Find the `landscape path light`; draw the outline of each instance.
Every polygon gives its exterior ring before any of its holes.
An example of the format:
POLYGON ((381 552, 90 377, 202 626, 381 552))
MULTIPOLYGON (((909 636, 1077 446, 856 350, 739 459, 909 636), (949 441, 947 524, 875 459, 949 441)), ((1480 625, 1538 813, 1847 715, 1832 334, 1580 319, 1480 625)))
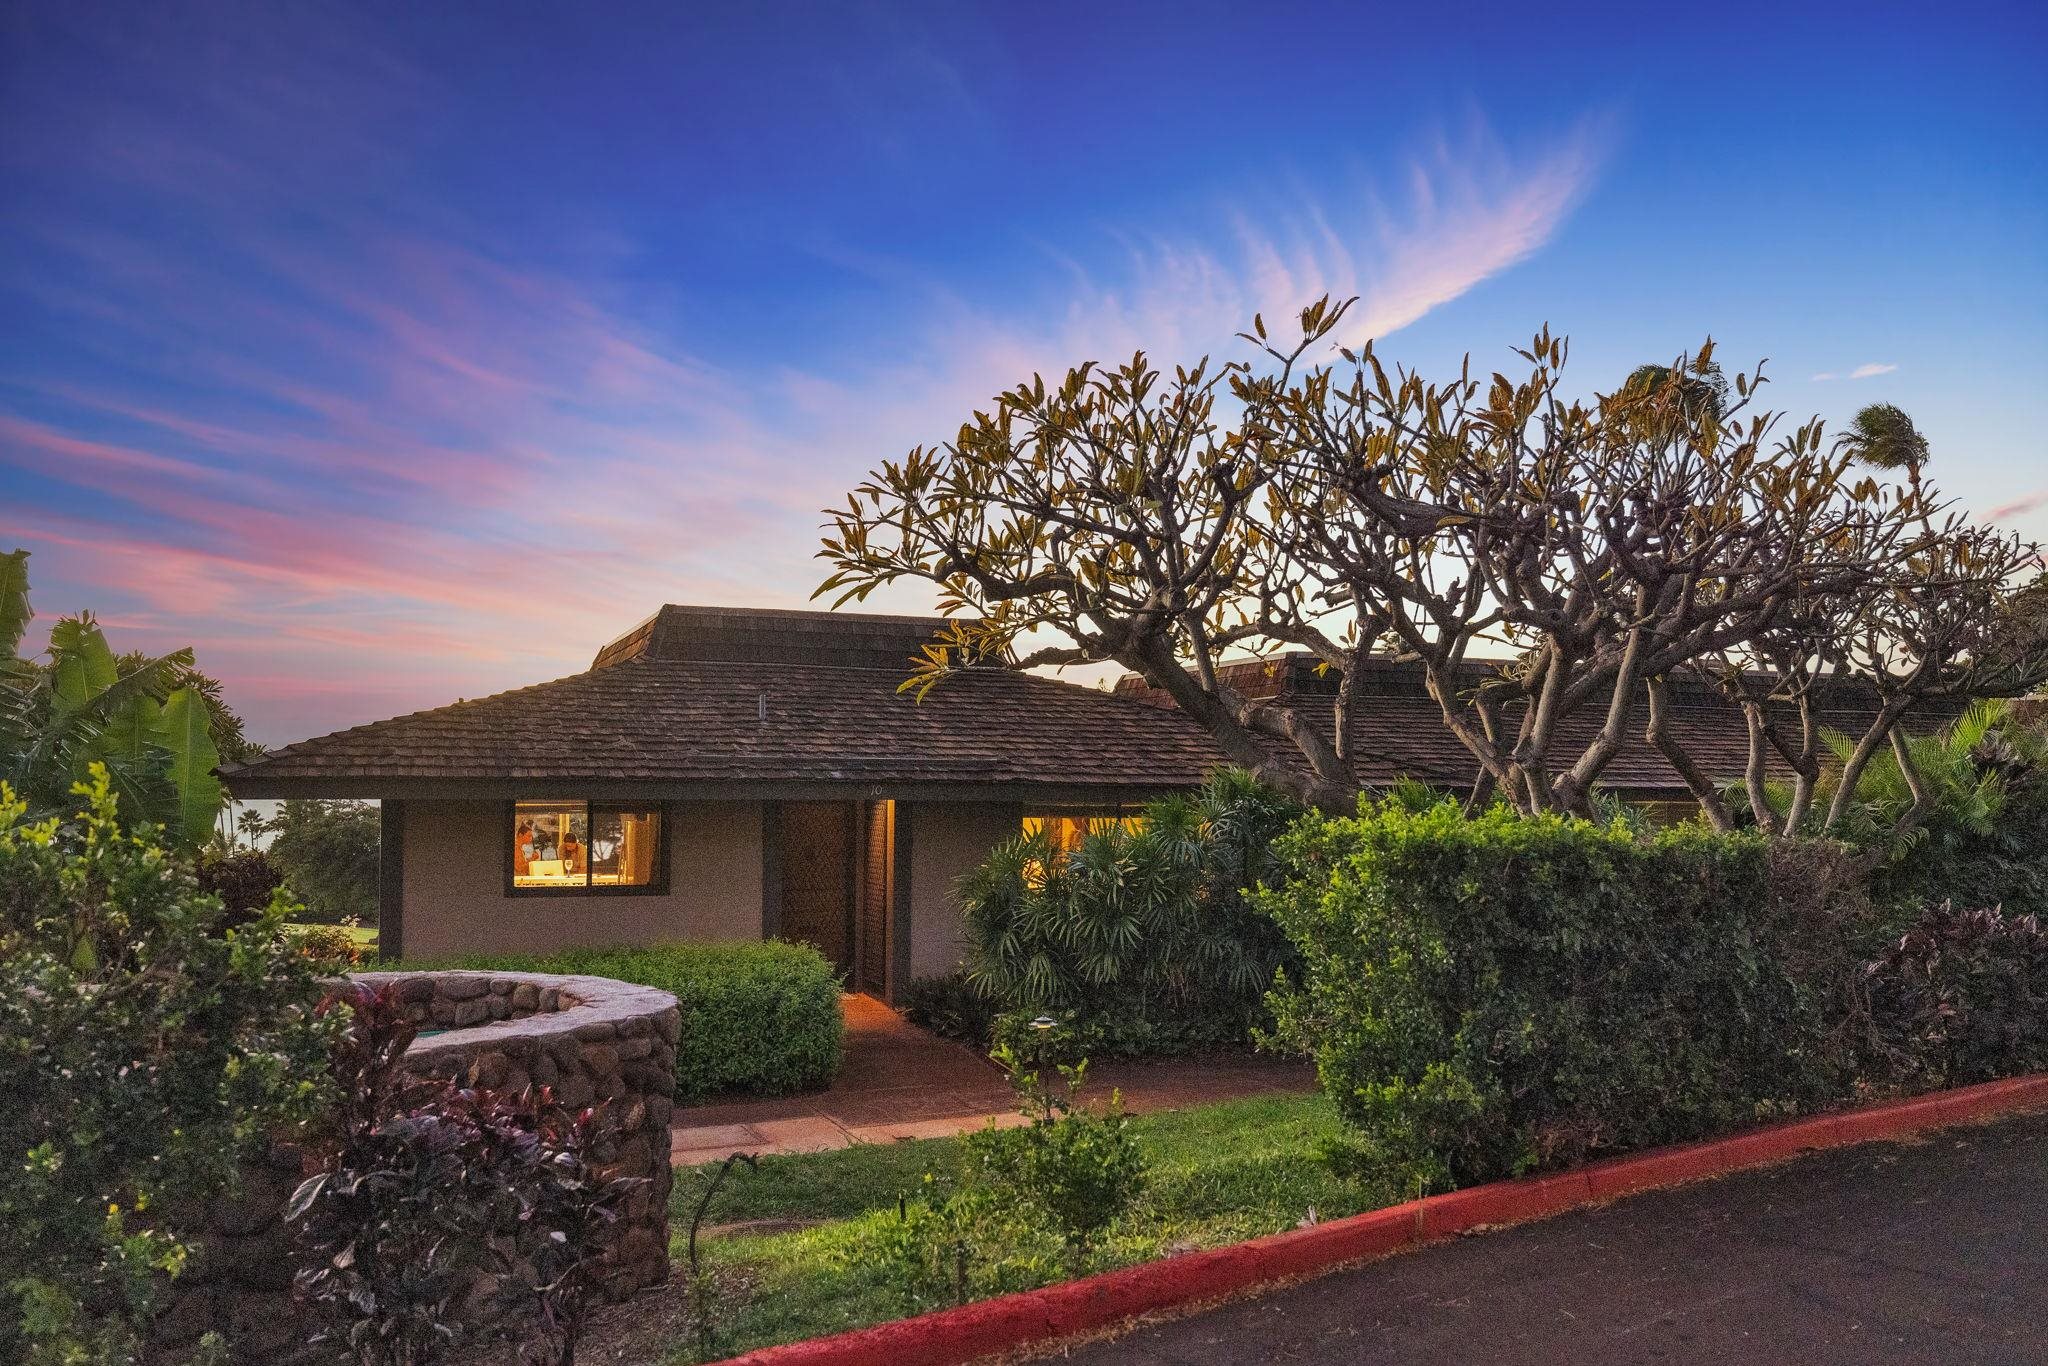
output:
POLYGON ((1037 1081, 1042 1090, 1042 1102, 1045 1121, 1050 1123, 1053 1118, 1051 1092, 1044 1076, 1046 1048, 1050 1033, 1058 1027, 1058 1021, 1049 1015, 1042 1014, 1029 1023, 1034 1032, 1036 1043, 1036 1059, 1037 1081))

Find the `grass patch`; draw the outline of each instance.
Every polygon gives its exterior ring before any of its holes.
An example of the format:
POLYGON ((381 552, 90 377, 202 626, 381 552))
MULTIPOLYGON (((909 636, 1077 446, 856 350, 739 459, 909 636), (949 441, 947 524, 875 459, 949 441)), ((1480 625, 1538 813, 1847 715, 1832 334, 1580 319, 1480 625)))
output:
POLYGON ((334 924, 323 922, 287 922, 283 927, 286 933, 295 934, 313 931, 328 932, 338 932, 345 935, 358 948, 367 952, 374 952, 379 942, 377 926, 334 924))
MULTIPOLYGON (((959 1145, 956 1139, 946 1138, 888 1144, 865 1144, 818 1154, 768 1156, 760 1158, 758 1172, 739 1164, 727 1179, 706 1214, 706 1224, 724 1224, 756 1219, 846 1219, 895 1206, 900 1195, 918 1190, 927 1171, 951 1171, 959 1145)), ((684 1232, 706 1185, 719 1168, 716 1162, 679 1172, 671 1200, 672 1219, 684 1232)))
MULTIPOLYGON (((895 1216, 899 1199, 923 1192, 927 1173, 940 1192, 950 1187, 959 1160, 959 1139, 938 1139, 763 1159, 759 1171, 735 1170, 706 1214, 706 1225, 770 1218, 830 1220, 801 1232, 723 1237, 700 1248, 722 1291, 718 1355, 878 1323, 928 1306, 911 1303, 884 1271, 859 1257, 863 1236, 895 1216)), ((1322 1145, 1342 1134, 1335 1109, 1322 1095, 1248 1099, 1141 1117, 1131 1124, 1149 1162, 1150 1182, 1137 1207, 1117 1225, 1085 1269, 1104 1270, 1176 1252, 1217 1246, 1293 1227, 1313 1213, 1321 1220, 1391 1204, 1398 1193, 1337 1178, 1319 1158, 1322 1145)), ((681 1258, 690 1217, 716 1165, 679 1172, 672 1203, 676 1255, 681 1258)), ((1050 1283, 1066 1274, 1050 1257, 1033 1283, 1050 1283)), ((694 1344, 678 1343, 670 1361, 697 1361, 694 1344)))

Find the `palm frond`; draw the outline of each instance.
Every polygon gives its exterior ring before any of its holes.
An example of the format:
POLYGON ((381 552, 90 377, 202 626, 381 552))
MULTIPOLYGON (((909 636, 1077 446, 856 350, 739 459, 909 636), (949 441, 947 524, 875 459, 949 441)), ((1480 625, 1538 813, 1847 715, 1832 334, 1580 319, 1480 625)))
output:
POLYGON ((1874 468, 1916 470, 1927 462, 1930 452, 1929 443, 1904 410, 1890 403, 1872 403, 1857 411, 1841 440, 1842 446, 1859 461, 1874 468))

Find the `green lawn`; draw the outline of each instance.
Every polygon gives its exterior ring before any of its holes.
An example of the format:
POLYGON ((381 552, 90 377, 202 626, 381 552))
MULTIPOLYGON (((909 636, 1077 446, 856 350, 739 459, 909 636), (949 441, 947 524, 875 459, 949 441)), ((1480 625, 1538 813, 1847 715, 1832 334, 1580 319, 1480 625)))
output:
MULTIPOLYGON (((865 1234, 896 1216, 899 1198, 933 1186, 944 1192, 957 1163, 959 1140, 939 1139, 886 1146, 859 1146, 825 1154, 764 1158, 757 1173, 737 1166, 704 1219, 707 1226, 765 1219, 828 1221, 799 1231, 721 1236, 701 1243, 704 1258, 721 1288, 717 1355, 862 1326, 933 1306, 916 1303, 865 1255, 865 1234)), ((1320 1160, 1321 1145, 1341 1131, 1329 1101, 1317 1095, 1244 1100, 1137 1118, 1131 1125, 1149 1161, 1148 1191, 1084 1269, 1092 1272, 1190 1249, 1217 1246, 1295 1226, 1312 1212, 1320 1220, 1390 1204, 1398 1195, 1336 1178, 1320 1160)), ((689 1219, 716 1166, 679 1172, 673 1199, 675 1253, 682 1259, 689 1219)), ((1048 1283, 1066 1274, 1053 1256, 1028 1283, 1048 1283)), ((678 1343, 672 1362, 698 1361, 693 1344, 678 1343)))
MULTIPOLYGON (((375 956, 378 943, 378 929, 374 926, 331 926, 325 928, 338 928, 343 930, 363 953, 366 961, 375 956)), ((306 924, 294 923, 286 926, 286 930, 295 932, 312 927, 306 924)))

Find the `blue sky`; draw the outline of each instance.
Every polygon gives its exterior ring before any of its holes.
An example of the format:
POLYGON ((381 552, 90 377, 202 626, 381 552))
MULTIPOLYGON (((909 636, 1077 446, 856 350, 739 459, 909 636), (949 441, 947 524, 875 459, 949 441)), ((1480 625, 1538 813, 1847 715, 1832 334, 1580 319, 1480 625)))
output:
POLYGON ((195 646, 267 743, 567 673, 662 600, 801 605, 814 584, 818 515, 877 461, 950 434, 978 403, 1033 371, 1144 348, 1166 361, 1226 350, 1255 309, 1282 316, 1326 290, 1352 295, 1382 354, 1440 372, 1468 351, 1489 369, 1545 322, 1573 338, 1572 372, 1587 389, 1714 336, 1731 366, 1768 358, 1772 405, 1838 423, 1877 398, 1907 406, 1935 442, 1937 481, 1969 509, 2048 541, 2048 25, 2039 6, 1527 7, 1120 5, 361 6, 4 4, 0 30, 0 543, 29 547, 41 621, 91 606, 123 646, 195 646))

